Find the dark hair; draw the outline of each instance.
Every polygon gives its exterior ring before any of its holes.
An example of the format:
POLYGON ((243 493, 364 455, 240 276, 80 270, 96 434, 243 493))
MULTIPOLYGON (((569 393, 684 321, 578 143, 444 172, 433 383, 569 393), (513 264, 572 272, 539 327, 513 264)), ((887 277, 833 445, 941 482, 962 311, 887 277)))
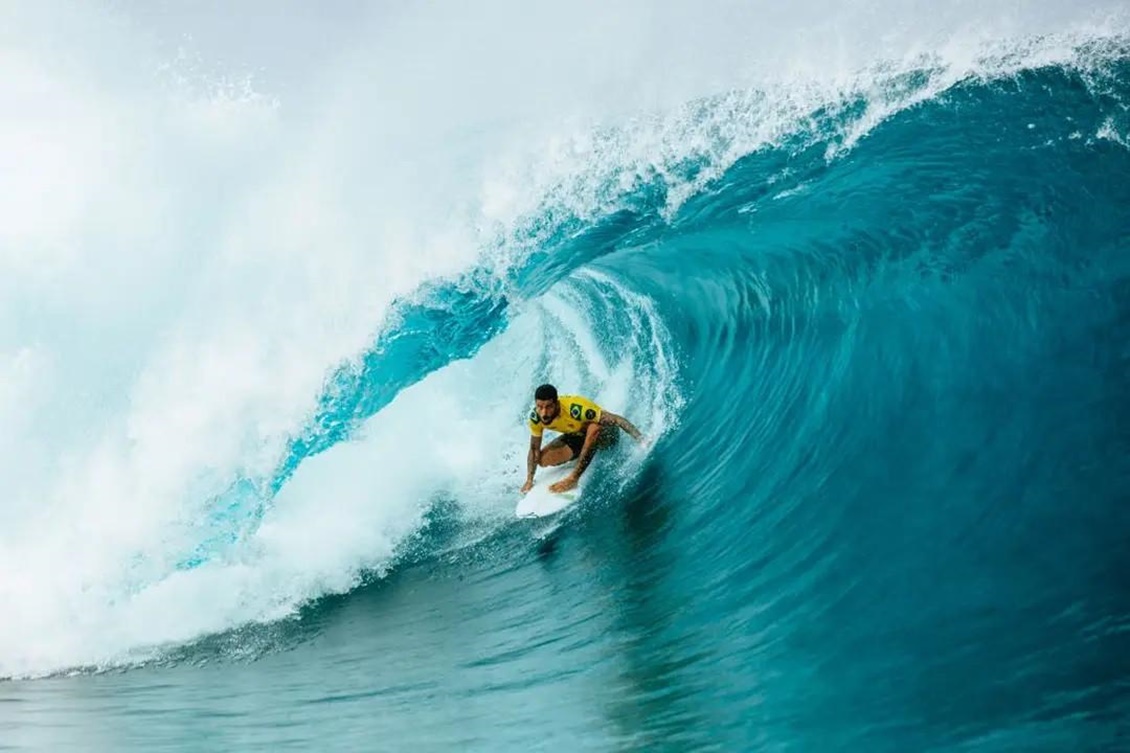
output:
POLYGON ((556 387, 551 384, 543 384, 538 386, 535 392, 535 400, 557 400, 558 394, 556 387))

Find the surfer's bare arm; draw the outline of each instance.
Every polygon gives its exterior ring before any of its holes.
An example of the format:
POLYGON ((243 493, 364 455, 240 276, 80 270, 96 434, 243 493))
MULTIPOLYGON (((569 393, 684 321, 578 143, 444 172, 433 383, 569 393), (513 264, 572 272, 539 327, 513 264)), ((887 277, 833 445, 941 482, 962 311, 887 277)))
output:
POLYGON ((574 480, 579 479, 589 464, 594 453, 596 441, 600 433, 601 427, 597 422, 587 424, 585 438, 579 454, 577 463, 575 468, 571 475, 574 480))
POLYGON ((635 441, 643 441, 643 436, 633 424, 623 417, 608 411, 603 411, 600 420, 600 424, 607 426, 617 426, 627 432, 635 441))
POLYGON ((527 470, 527 479, 521 490, 524 494, 532 488, 535 472, 540 458, 541 450, 542 436, 534 435, 531 434, 529 448, 527 470))

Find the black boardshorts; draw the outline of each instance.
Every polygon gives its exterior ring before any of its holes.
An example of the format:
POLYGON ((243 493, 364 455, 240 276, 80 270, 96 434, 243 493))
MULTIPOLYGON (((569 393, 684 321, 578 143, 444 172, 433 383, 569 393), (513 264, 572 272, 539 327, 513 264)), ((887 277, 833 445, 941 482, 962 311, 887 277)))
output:
MULTIPOLYGON (((619 438, 619 431, 617 427, 613 426, 603 426, 596 442, 596 448, 601 449, 615 445, 619 438)), ((574 433, 562 434, 561 438, 565 445, 571 449, 573 458, 578 458, 584 443, 585 435, 584 431, 574 433)))

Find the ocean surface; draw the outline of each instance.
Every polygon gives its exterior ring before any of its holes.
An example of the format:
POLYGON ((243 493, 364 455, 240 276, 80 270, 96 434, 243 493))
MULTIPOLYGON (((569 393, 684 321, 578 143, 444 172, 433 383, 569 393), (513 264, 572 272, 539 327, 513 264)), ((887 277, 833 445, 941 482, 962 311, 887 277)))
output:
MULTIPOLYGON (((22 42, 7 36, 6 113, 25 113, 0 129, 8 162, 0 266, 0 750, 1130 751, 1130 72, 1130 38, 1116 21, 1057 34, 1005 35, 873 60, 834 77, 800 66, 786 78, 685 83, 673 95, 523 132, 523 113, 413 129, 414 110, 351 110, 363 74, 325 100, 325 119, 239 81, 218 80, 196 58, 138 73, 127 51, 107 58, 99 44, 137 36, 119 17, 69 9, 58 27, 25 8, 22 42), (629 417, 649 438, 598 454, 583 500, 553 521, 515 520, 533 387, 547 380, 629 417), (445 148, 413 157, 402 149, 442 133, 445 148)), ((632 74, 661 86, 660 68, 632 74)))

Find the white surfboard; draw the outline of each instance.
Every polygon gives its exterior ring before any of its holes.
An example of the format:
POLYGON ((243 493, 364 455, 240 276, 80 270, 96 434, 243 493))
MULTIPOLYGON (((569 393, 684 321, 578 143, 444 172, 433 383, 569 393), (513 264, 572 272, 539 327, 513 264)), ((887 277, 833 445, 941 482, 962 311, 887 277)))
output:
POLYGON ((563 465, 547 468, 539 468, 536 474, 534 487, 520 498, 514 513, 520 518, 538 518, 553 515, 565 509, 579 499, 588 476, 588 472, 581 477, 577 486, 570 491, 559 493, 549 492, 549 486, 567 477, 572 471, 575 464, 571 462, 563 465))

